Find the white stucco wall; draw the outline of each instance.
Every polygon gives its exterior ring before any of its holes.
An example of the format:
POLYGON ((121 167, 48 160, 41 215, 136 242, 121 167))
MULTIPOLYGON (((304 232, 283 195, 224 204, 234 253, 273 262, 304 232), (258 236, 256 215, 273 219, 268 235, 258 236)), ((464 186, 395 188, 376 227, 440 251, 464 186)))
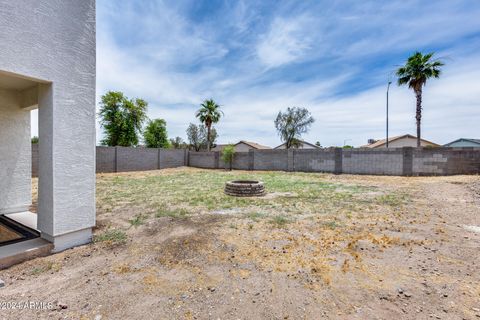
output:
MULTIPOLYGON (((39 104, 39 134, 40 138, 39 153, 40 162, 39 175, 39 192, 38 227, 42 232, 42 236, 54 242, 73 232, 82 231, 83 239, 67 236, 78 243, 88 241, 91 228, 95 223, 95 0, 0 0, 0 44, 0 71, 6 71, 50 82, 41 84, 38 96, 39 104)), ((62 243, 55 247, 61 249, 62 243)))
POLYGON ((30 131, 30 112, 21 108, 17 91, 13 90, 0 89, 0 214, 22 211, 26 211, 31 203, 31 154, 30 131))

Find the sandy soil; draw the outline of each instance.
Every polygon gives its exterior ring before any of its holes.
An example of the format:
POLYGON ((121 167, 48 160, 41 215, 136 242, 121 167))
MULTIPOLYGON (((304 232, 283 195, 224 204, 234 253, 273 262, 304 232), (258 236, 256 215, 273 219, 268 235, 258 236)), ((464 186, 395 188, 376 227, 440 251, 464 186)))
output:
MULTIPOLYGON (((323 180, 386 189, 408 194, 408 202, 396 205, 366 207, 359 212, 352 212, 353 218, 332 216, 298 218, 278 228, 265 219, 244 219, 240 210, 194 215, 181 218, 165 217, 147 220, 143 225, 127 229, 128 240, 126 244, 96 243, 24 263, 0 272, 6 286, 0 289, 0 318, 9 319, 405 319, 480 319, 480 233, 474 228, 480 226, 480 176, 433 177, 417 178, 335 175, 325 175, 323 180), (49 302, 52 310, 2 310, 1 302, 49 302)), ((107 214, 99 214, 100 229, 114 219, 107 214)))

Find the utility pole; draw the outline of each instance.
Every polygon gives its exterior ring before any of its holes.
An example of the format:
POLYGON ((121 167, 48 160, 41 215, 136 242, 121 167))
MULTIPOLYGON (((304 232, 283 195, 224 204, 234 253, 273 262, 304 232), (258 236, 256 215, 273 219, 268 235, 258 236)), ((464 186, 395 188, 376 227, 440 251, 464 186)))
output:
POLYGON ((390 147, 389 146, 389 90, 390 84, 393 82, 389 81, 388 80, 386 95, 386 148, 390 147))

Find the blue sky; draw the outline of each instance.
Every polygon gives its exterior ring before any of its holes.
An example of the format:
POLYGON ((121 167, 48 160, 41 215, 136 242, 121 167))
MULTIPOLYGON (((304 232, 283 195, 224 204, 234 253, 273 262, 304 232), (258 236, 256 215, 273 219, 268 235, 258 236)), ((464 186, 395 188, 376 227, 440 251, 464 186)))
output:
MULTIPOLYGON (((212 97, 222 106, 225 116, 217 127, 222 143, 250 140, 273 146, 280 143, 272 122, 279 110, 292 106, 307 107, 317 121, 304 139, 312 142, 319 141, 325 146, 349 144, 362 145, 370 138, 384 138, 385 89, 388 76, 415 50, 436 52, 446 63, 442 78, 428 83, 424 93, 423 137, 443 144, 460 137, 480 138, 480 5, 479 1, 259 1, 117 1, 97 0, 97 96, 108 90, 121 90, 131 97, 141 97, 149 102, 149 117, 166 119, 169 135, 186 138, 185 130, 189 122, 196 122, 194 113, 203 99, 212 97)), ((391 135, 415 132, 414 110, 415 106, 414 94, 407 89, 393 86, 391 90, 391 135)), ((101 128, 96 135, 101 139, 101 128)))

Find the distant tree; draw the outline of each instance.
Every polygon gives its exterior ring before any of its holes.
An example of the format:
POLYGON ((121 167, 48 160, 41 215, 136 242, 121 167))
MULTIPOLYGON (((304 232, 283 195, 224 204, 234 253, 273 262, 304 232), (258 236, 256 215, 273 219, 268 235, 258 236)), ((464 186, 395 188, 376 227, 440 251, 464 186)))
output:
POLYGON ((316 146, 321 147, 322 147, 320 141, 317 141, 315 144, 316 146))
POLYGON ((212 144, 211 135, 211 128, 213 123, 218 123, 223 114, 219 106, 213 99, 209 99, 204 101, 201 105, 200 109, 197 111, 196 116, 202 124, 204 124, 207 130, 207 151, 211 151, 210 150, 212 144))
POLYGON ((400 67, 397 71, 396 74, 398 78, 398 85, 408 85, 414 91, 416 98, 416 113, 417 137, 417 147, 421 147, 421 123, 422 101, 422 93, 423 87, 428 79, 433 78, 439 78, 441 72, 440 68, 445 64, 443 62, 437 59, 433 59, 434 53, 423 54, 419 52, 416 52, 409 57, 404 66, 400 67))
POLYGON ((274 122, 278 133, 282 141, 286 143, 286 148, 288 149, 295 146, 298 142, 302 134, 307 132, 314 121, 314 119, 306 108, 290 107, 284 112, 280 111, 277 116, 274 122))
POLYGON ((33 136, 31 139, 31 143, 33 144, 37 144, 39 143, 39 139, 38 136, 33 136))
POLYGON ((216 129, 213 126, 210 131, 210 139, 208 139, 208 135, 204 126, 200 126, 199 131, 200 129, 200 135, 202 139, 201 145, 201 149, 207 150, 207 151, 215 147, 218 136, 216 129))
POLYGON ((229 170, 232 170, 232 164, 235 152, 235 148, 234 145, 230 144, 226 146, 225 147, 222 152, 222 160, 224 161, 225 165, 229 167, 229 170))
POLYGON ((186 131, 189 144, 189 147, 197 152, 200 151, 202 144, 202 139, 200 129, 200 128, 204 126, 198 126, 192 123, 190 123, 186 131))
POLYGON ((142 126, 147 119, 146 111, 148 105, 146 101, 137 98, 133 99, 129 99, 121 92, 109 91, 101 97, 99 117, 100 115, 100 123, 104 129, 105 137, 102 141, 102 145, 115 146, 136 146, 139 142, 139 136, 142 130, 142 126))
POLYGON ((187 144, 185 143, 181 137, 177 136, 178 137, 172 138, 170 140, 170 144, 172 148, 177 149, 185 149, 187 148, 187 144))
POLYGON ((345 145, 344 144, 343 149, 353 149, 354 147, 350 145, 345 145))
MULTIPOLYGON (((203 149, 208 149, 207 136, 207 131, 204 125, 197 125, 190 123, 186 131, 189 144, 189 148, 196 151, 199 151, 203 149)), ((216 129, 212 126, 210 133, 210 149, 216 146, 215 142, 218 136, 216 129)))
POLYGON ((166 126, 166 121, 163 119, 155 119, 149 121, 143 133, 143 136, 146 147, 153 148, 169 148, 169 143, 166 126))

